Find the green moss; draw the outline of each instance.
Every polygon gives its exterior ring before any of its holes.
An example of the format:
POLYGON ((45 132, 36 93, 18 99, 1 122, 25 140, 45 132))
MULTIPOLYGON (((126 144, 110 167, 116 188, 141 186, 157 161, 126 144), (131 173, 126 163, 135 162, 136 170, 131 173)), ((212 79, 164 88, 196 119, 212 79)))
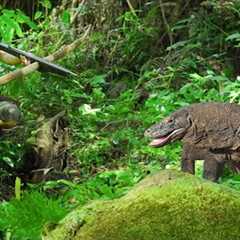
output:
POLYGON ((58 227, 49 234, 45 239, 50 240, 56 239, 91 240, 171 240, 210 240, 235 240, 240 239, 240 194, 222 186, 196 178, 196 177, 181 173, 170 171, 163 171, 155 175, 144 180, 124 197, 120 199, 111 201, 97 201, 81 209, 75 211, 60 223, 58 227))

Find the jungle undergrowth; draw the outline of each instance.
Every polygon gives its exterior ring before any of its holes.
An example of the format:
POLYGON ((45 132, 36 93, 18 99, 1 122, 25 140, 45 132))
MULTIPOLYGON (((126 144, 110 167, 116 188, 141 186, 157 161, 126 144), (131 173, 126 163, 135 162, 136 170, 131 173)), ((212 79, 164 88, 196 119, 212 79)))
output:
MULTIPOLYGON (((153 169, 173 168, 180 169, 180 160, 181 144, 178 142, 162 148, 154 149, 148 146, 148 140, 143 137, 144 130, 178 108, 192 103, 214 101, 240 103, 240 79, 238 75, 238 68, 236 52, 238 52, 240 39, 238 21, 236 21, 237 2, 233 1, 231 6, 226 3, 222 5, 214 1, 205 1, 205 4, 174 21, 169 21, 169 30, 159 27, 159 17, 161 13, 158 5, 149 5, 144 9, 139 9, 133 17, 133 12, 126 12, 119 16, 115 27, 108 32, 93 30, 87 43, 83 43, 78 50, 61 61, 63 65, 78 73, 76 78, 65 79, 45 74, 34 73, 24 81, 17 81, 9 84, 1 89, 1 94, 10 95, 17 98, 21 103, 26 129, 29 134, 34 129, 36 120, 43 112, 47 118, 64 109, 67 110, 70 125, 72 141, 70 149, 71 154, 79 166, 80 184, 78 179, 72 182, 63 180, 55 181, 38 186, 31 186, 30 189, 40 189, 51 197, 59 197, 59 192, 65 194, 60 203, 70 209, 74 206, 85 203, 89 200, 99 198, 110 199, 120 196, 153 169), (169 37, 173 37, 173 41, 170 45, 169 37)), ((1 162, 11 168, 16 167, 21 160, 22 152, 24 148, 23 140, 19 138, 11 147, 11 151, 7 148, 9 139, 0 143, 3 150, 1 162)), ((58 26, 47 36, 43 34, 51 24, 50 19, 46 19, 39 34, 31 35, 36 52, 47 53, 46 39, 52 43, 60 35, 58 26)), ((226 173, 221 181, 229 186, 239 189, 240 183, 239 176, 226 173)), ((201 166, 198 170, 198 177, 202 174, 201 166)), ((58 24, 62 26, 61 19, 58 24)), ((54 49, 53 44, 50 49, 54 49)), ((27 43, 23 42, 26 47, 27 43)))

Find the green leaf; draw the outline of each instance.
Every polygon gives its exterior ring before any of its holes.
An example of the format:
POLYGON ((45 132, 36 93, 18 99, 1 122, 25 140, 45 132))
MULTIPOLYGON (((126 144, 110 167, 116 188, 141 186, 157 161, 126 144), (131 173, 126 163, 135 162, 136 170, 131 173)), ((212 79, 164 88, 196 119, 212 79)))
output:
POLYGON ((44 7, 48 9, 51 9, 52 7, 51 1, 49 0, 43 0, 39 2, 41 3, 40 4, 44 7))
POLYGON ((240 41, 240 33, 235 33, 230 35, 224 40, 228 41, 235 40, 240 41))
POLYGON ((61 18, 64 24, 69 25, 70 23, 70 18, 71 18, 70 14, 68 10, 64 10, 61 16, 61 18))
POLYGON ((34 20, 36 20, 42 17, 43 15, 41 11, 38 11, 35 13, 34 20))
POLYGON ((186 45, 188 45, 186 44, 190 41, 188 40, 184 41, 180 41, 168 47, 167 46, 167 51, 169 51, 184 47, 186 45))
POLYGON ((14 167, 14 163, 13 163, 12 159, 11 159, 8 157, 4 156, 2 159, 3 161, 11 167, 14 167))
POLYGON ((18 177, 16 177, 15 182, 15 198, 18 200, 20 200, 21 196, 21 179, 18 177))
POLYGON ((15 28, 16 33, 18 37, 23 37, 24 35, 20 26, 17 22, 14 22, 15 28))
POLYGON ((25 15, 22 11, 18 10, 17 9, 17 13, 15 17, 16 21, 23 24, 24 23, 26 24, 31 28, 36 30, 37 29, 37 25, 32 21, 31 20, 29 17, 25 15))
POLYGON ((2 11, 3 15, 4 15, 10 18, 14 17, 15 15, 15 11, 13 10, 9 10, 5 9, 2 11))

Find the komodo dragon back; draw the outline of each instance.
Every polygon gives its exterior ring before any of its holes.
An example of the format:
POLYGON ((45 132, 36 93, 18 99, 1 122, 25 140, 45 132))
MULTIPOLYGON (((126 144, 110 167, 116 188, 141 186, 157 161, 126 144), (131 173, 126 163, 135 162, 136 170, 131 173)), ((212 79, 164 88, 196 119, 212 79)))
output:
POLYGON ((228 149, 235 150, 240 147, 240 108, 237 104, 225 103, 202 103, 198 104, 194 104, 189 107, 189 113, 192 123, 192 125, 183 138, 183 142, 188 143, 193 143, 200 147, 214 149, 228 149))

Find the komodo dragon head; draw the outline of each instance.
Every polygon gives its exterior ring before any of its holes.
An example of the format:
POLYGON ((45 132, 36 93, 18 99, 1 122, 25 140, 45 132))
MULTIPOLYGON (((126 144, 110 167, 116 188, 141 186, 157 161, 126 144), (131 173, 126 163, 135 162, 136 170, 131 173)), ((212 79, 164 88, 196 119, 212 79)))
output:
POLYGON ((182 138, 190 127, 191 127, 192 123, 190 118, 189 113, 186 108, 183 108, 173 113, 168 117, 163 120, 159 123, 155 124, 145 131, 144 135, 154 140, 150 143, 150 146, 155 147, 161 147, 169 143, 182 138))

